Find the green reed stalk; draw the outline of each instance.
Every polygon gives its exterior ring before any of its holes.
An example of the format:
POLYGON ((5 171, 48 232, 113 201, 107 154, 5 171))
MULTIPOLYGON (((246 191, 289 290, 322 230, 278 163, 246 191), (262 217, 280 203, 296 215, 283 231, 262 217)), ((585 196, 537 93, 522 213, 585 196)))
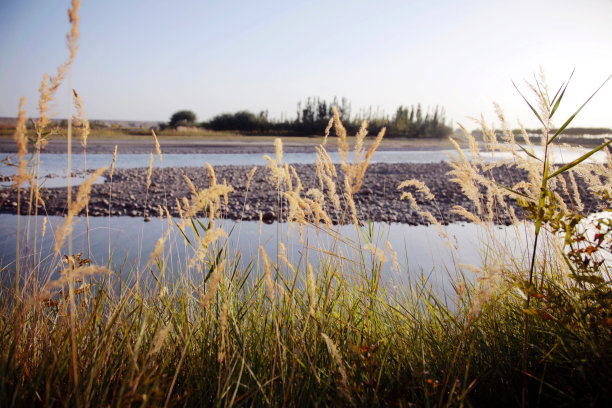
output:
MULTIPOLYGON (((606 142, 556 171, 550 175, 549 147, 553 142, 573 120, 591 99, 612 76, 608 77, 602 84, 582 105, 576 112, 567 119, 561 128, 550 137, 551 121, 561 102, 573 75, 573 71, 569 78, 559 89, 551 101, 543 83, 536 79, 536 85, 533 89, 540 103, 542 109, 539 113, 528 100, 519 92, 521 96, 528 105, 543 127, 543 137, 545 142, 542 169, 542 178, 539 197, 537 201, 534 222, 535 228, 528 283, 526 292, 525 309, 529 312, 531 296, 538 291, 534 284, 534 279, 538 242, 542 226, 546 221, 545 209, 549 205, 553 205, 546 199, 552 195, 548 185, 549 180, 567 171, 586 160, 593 154, 609 145, 611 141, 606 142)), ((523 407, 527 406, 528 376, 527 366, 528 356, 529 323, 530 317, 529 313, 525 313, 524 321, 522 362, 523 378, 521 401, 523 407)))

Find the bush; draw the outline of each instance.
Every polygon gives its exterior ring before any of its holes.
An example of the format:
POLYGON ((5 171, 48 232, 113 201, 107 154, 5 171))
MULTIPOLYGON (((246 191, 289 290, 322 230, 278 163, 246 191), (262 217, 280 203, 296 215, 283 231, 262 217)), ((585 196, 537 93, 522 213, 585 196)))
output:
POLYGON ((168 126, 172 128, 176 128, 180 126, 194 126, 196 121, 196 117, 195 113, 189 110, 182 110, 174 113, 171 117, 169 123, 168 121, 168 126))

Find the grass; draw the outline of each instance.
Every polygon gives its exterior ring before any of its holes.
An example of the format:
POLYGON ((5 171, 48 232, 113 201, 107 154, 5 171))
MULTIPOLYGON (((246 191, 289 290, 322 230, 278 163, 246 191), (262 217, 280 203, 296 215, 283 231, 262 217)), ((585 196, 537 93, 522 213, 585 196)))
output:
MULTIPOLYGON (((503 243, 488 239, 483 266, 456 265, 448 274, 455 292, 441 296, 424 275, 403 270, 392 247, 372 233, 367 220, 361 220, 353 198, 384 131, 365 147, 366 125, 350 140, 337 113, 328 125, 316 161, 319 184, 305 187, 290 166, 283 163, 282 141, 275 141, 276 154, 268 158, 268 177, 278 196, 277 211, 284 211, 302 234, 291 242, 279 235, 276 254, 261 249, 253 259, 240 262, 242 254, 227 244, 226 235, 240 232, 220 229, 220 205, 232 187, 217 178, 211 166, 209 186, 190 185, 190 198, 176 204, 183 215, 173 220, 161 206, 168 224, 145 268, 128 270, 112 265, 95 265, 70 250, 72 216, 87 206, 89 179, 74 193, 65 222, 54 231, 55 248, 50 254, 34 253, 33 261, 4 265, 1 272, 15 277, 0 289, 0 405, 5 406, 406 406, 608 406, 612 401, 612 310, 609 265, 600 260, 611 251, 612 220, 592 221, 596 234, 583 230, 586 213, 574 184, 587 182, 609 212, 611 191, 610 148, 602 146, 609 160, 601 165, 585 162, 556 167, 547 155, 537 158, 529 145, 517 148, 511 131, 503 131, 500 143, 496 131, 483 126, 487 150, 511 150, 513 166, 529 171, 529 177, 513 186, 500 186, 489 176, 500 163, 483 163, 476 143, 466 131, 473 159, 469 161, 460 154, 451 162, 450 182, 459 182, 474 207, 453 209, 492 231, 500 210, 514 216, 517 231, 525 227, 509 204, 518 199, 535 226, 521 236, 531 244, 525 253, 509 253, 503 243), (406 285, 398 291, 381 277, 384 261, 406 273, 406 285), (167 250, 175 238, 186 240, 190 250, 178 271, 167 250), (329 211, 338 212, 357 232, 355 241, 341 235, 329 221, 329 211), (338 168, 329 164, 326 141, 332 128, 343 164, 338 168), (298 248, 293 258, 285 248, 298 248), (356 161, 346 159, 351 149, 356 161)), ((535 111, 543 124, 546 146, 559 141, 550 123, 567 85, 550 98, 543 82, 534 85, 535 111)), ((19 167, 14 187, 37 203, 36 158, 31 168, 19 167), (24 180, 30 188, 19 187, 24 180)), ((429 197, 428 187, 408 179, 401 187, 405 198, 445 234, 433 215, 422 210, 416 197, 429 197)), ((71 144, 72 130, 87 144, 83 116, 66 135, 71 144)), ((15 134, 24 163, 26 131, 20 126, 15 134)), ((31 203, 28 216, 17 217, 27 225, 40 217, 31 203)), ((72 37, 79 17, 77 0, 71 9, 72 37)), ((35 135, 39 147, 47 125, 41 120, 35 135)), ((33 249, 42 237, 30 233, 33 249)), ((17 246, 17 259, 24 259, 25 249, 17 246)), ((507 129, 502 111, 498 112, 502 130, 507 129)), ((111 176, 109 206, 113 205, 111 176)))

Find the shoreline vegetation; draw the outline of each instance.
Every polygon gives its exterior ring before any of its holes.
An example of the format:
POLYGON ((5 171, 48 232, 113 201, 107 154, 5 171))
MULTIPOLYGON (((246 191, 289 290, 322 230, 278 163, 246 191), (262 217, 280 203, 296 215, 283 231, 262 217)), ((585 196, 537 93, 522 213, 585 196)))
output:
MULTIPOLYGON (((336 107, 324 128, 311 168, 285 164, 283 140, 274 138, 274 153, 266 156, 267 167, 251 169, 245 179, 231 174, 237 167, 178 170, 155 169, 154 160, 162 162, 164 151, 155 132, 151 133, 149 169, 132 172, 115 169, 116 153, 108 165, 94 170, 80 186, 66 189, 65 216, 57 225, 46 225, 45 206, 53 201, 40 186, 39 163, 44 146, 53 132, 47 108, 71 68, 78 46, 79 0, 71 0, 67 58, 54 75, 43 78, 32 144, 27 141, 25 102, 22 97, 14 136, 16 174, 11 178, 17 206, 15 262, 0 266, 0 406, 106 406, 378 406, 383 407, 612 406, 612 291, 610 263, 612 240, 612 214, 612 151, 607 140, 568 164, 554 164, 549 148, 563 140, 563 132, 591 98, 555 131, 552 122, 572 77, 551 92, 540 74, 525 100, 542 126, 539 145, 545 154, 537 158, 530 134, 522 132, 523 145, 509 128, 502 111, 497 109, 501 132, 482 125, 482 144, 464 130, 464 142, 471 152, 470 161, 452 138, 457 153, 443 169, 444 177, 423 166, 432 179, 423 180, 410 173, 388 190, 379 181, 385 166, 369 163, 384 139, 384 127, 372 139, 365 121, 350 135, 336 107), (463 200, 443 212, 455 213, 491 232, 499 219, 508 219, 527 246, 519 254, 486 233, 481 243, 482 263, 432 271, 411 271, 399 262, 398 252, 362 218, 360 197, 369 188, 374 196, 391 190, 433 226, 453 251, 453 241, 429 203, 436 203, 438 194, 460 190, 463 200), (137 183, 145 184, 135 202, 154 204, 163 218, 162 234, 142 269, 112 258, 109 229, 109 263, 95 266, 88 254, 72 253, 72 227, 80 213, 87 224, 98 187, 103 189, 110 213, 117 197, 137 183), (273 210, 299 229, 294 239, 278 233, 275 251, 268 252, 258 241, 259 252, 250 259, 228 244, 228 234, 218 222, 232 199, 245 211, 250 196, 259 194, 261 179, 274 188, 273 210), (485 162, 480 148, 512 155, 513 163, 485 162), (385 262, 404 278, 401 286, 393 287, 381 277, 385 262), (353 239, 343 236, 330 215, 335 213, 356 232, 353 239), (178 238, 189 246, 179 263, 169 249, 178 238), (452 291, 440 295, 433 287, 436 278, 447 278, 452 291), (599 150, 607 155, 605 163, 591 163, 586 160, 599 150), (583 215, 594 206, 604 209, 604 216, 592 219, 583 215), (53 248, 42 252, 41 240, 52 233, 53 248), (337 149, 342 162, 335 167, 327 151, 337 149), (184 190, 181 197, 165 201, 174 187, 184 190), (109 177, 103 187, 94 183, 99 177, 109 177), (522 228, 525 216, 532 228, 522 228), (180 215, 172 218, 172 205, 180 215)), ((86 163, 90 128, 81 99, 74 90, 75 116, 67 122, 66 153, 79 144, 86 163)))

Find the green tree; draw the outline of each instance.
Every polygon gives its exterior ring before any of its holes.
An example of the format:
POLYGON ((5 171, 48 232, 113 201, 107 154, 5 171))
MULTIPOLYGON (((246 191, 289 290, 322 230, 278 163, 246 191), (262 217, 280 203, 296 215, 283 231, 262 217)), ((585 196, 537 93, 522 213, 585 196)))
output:
POLYGON ((196 117, 195 113, 189 110, 182 110, 176 112, 172 115, 168 124, 169 127, 174 128, 181 126, 193 126, 196 121, 196 117))

